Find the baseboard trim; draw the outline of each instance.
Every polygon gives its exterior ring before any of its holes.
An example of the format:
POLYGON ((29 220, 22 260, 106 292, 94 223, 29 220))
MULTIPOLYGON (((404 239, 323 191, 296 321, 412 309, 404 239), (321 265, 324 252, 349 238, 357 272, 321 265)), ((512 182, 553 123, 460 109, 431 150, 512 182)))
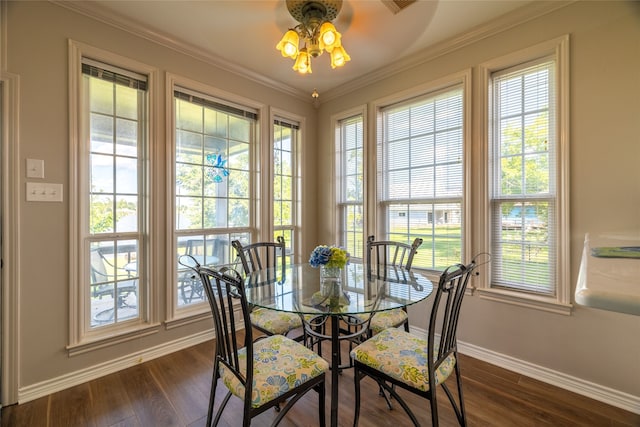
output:
MULTIPOLYGON (((458 351, 463 354, 503 368, 526 376, 561 388, 599 401, 636 414, 640 414, 640 397, 623 392, 550 369, 468 343, 458 341, 458 351)), ((411 327, 411 332, 417 335, 423 335, 427 332, 419 328, 411 327)))
POLYGON ((205 331, 162 344, 109 361, 44 381, 23 387, 18 389, 18 403, 22 404, 77 385, 102 377, 159 357, 196 345, 214 338, 213 328, 205 331))

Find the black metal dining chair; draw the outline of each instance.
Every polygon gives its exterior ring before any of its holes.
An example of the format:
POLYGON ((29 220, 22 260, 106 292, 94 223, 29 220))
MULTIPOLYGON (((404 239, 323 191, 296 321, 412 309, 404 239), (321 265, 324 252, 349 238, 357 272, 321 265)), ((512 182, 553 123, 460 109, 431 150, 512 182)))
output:
POLYGON ((398 328, 386 329, 354 348, 350 354, 354 362, 355 408, 354 427, 358 425, 360 406, 360 381, 367 376, 372 378, 401 405, 415 426, 419 426, 417 418, 396 390, 396 386, 417 395, 430 400, 432 426, 438 426, 437 393, 437 386, 441 386, 450 401, 460 425, 466 426, 466 418, 458 356, 456 334, 462 301, 471 275, 477 266, 474 260, 468 265, 457 264, 449 267, 441 274, 432 306, 426 340, 398 328), (445 382, 455 371, 458 400, 451 392, 445 382))
POLYGON ((245 293, 243 279, 237 271, 226 267, 219 270, 199 265, 193 257, 184 254, 180 259, 180 263, 193 269, 200 277, 212 312, 215 330, 215 354, 211 389, 206 426, 217 426, 221 416, 231 396, 237 396, 243 403, 242 426, 250 426, 252 418, 273 407, 279 410, 271 425, 276 426, 292 407, 304 394, 313 389, 318 393, 319 425, 325 426, 325 379, 329 364, 314 352, 303 345, 282 335, 263 336, 254 341, 252 327, 245 327, 244 339, 241 343, 236 332, 239 327, 250 324, 250 310, 245 293), (228 390, 214 415, 215 397, 220 381, 228 390), (235 309, 239 306, 240 312, 236 314, 235 309))
MULTIPOLYGON (((420 245, 423 243, 423 239, 416 237, 411 245, 402 242, 390 241, 375 241, 373 234, 367 238, 367 262, 368 274, 373 274, 379 276, 384 275, 387 268, 390 267, 402 268, 408 271, 411 270, 414 258, 420 245)), ((378 333, 390 327, 398 327, 404 325, 405 331, 409 332, 409 321, 406 307, 375 313, 371 319, 368 336, 378 333)))
MULTIPOLYGON (((238 259, 245 274, 249 274, 255 271, 270 268, 281 268, 281 272, 284 273, 286 265, 286 260, 285 251, 286 247, 284 237, 278 236, 276 242, 260 242, 244 245, 238 240, 232 241, 232 245, 236 251, 238 259)), ((277 335, 275 334, 287 335, 292 331, 303 327, 301 317, 294 313, 289 313, 263 308, 256 308, 252 310, 250 315, 251 323, 256 329, 267 335, 277 335)), ((301 335, 300 339, 304 339, 301 335)))

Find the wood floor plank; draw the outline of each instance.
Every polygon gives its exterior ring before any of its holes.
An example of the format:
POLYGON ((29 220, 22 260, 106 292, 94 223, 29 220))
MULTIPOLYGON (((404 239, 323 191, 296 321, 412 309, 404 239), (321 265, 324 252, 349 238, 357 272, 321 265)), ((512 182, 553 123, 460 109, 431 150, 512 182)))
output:
POLYGON ((209 370, 197 369, 200 365, 194 364, 190 353, 180 352, 149 362, 150 371, 161 389, 172 403, 181 420, 181 425, 188 425, 200 418, 207 412, 209 398, 210 380, 202 381, 197 380, 207 378, 209 370))
POLYGON ((49 425, 51 427, 84 426, 91 427, 95 426, 92 415, 91 394, 89 384, 85 383, 62 391, 51 395, 49 425))
POLYGON ((49 418, 49 408, 50 396, 46 396, 20 405, 13 405, 2 408, 0 415, 0 425, 3 427, 47 427, 49 418))
POLYGON ((181 426, 180 421, 178 416, 170 401, 165 395, 156 381, 150 373, 147 363, 136 366, 117 373, 120 377, 124 387, 124 392, 126 392, 140 424, 143 426, 181 426))
POLYGON ((125 392, 114 392, 114 390, 124 391, 124 386, 119 375, 109 375, 89 382, 89 387, 91 392, 92 406, 92 413, 94 421, 97 427, 109 427, 123 423, 130 425, 128 420, 135 419, 135 414, 130 402, 128 396, 125 392))
POLYGON ((533 396, 543 396, 554 395, 554 400, 559 406, 558 411, 567 411, 567 407, 572 408, 583 414, 593 414, 594 417, 600 416, 613 422, 622 423, 622 425, 640 426, 640 414, 634 414, 627 411, 623 411, 619 409, 579 394, 557 388, 551 385, 535 379, 523 376, 519 383, 522 388, 531 391, 533 396))

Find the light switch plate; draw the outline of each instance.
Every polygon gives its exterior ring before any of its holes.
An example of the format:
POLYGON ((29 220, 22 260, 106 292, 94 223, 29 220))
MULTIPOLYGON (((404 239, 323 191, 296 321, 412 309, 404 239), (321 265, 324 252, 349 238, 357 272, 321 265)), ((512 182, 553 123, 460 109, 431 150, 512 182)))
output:
POLYGON ((63 188, 62 184, 54 183, 40 183, 26 182, 26 201, 63 202, 63 188))
POLYGON ((26 178, 44 178, 44 160, 36 159, 26 159, 26 178))

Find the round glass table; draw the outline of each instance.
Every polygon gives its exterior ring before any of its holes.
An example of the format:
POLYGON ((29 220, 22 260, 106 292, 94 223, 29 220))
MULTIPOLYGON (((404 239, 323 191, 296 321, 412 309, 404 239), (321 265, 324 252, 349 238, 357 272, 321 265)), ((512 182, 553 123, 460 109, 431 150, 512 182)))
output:
POLYGON ((248 302, 254 306, 299 314, 305 319, 305 331, 313 336, 331 341, 331 426, 337 426, 338 392, 338 377, 340 370, 340 340, 353 338, 365 332, 368 326, 368 321, 366 316, 356 316, 404 307, 417 303, 425 299, 432 293, 433 284, 427 277, 417 272, 395 267, 380 268, 376 266, 371 273, 366 265, 351 263, 341 270, 338 278, 321 279, 321 269, 312 267, 308 264, 287 265, 284 270, 278 268, 259 270, 246 276, 244 284, 248 302), (330 318, 330 335, 325 335, 309 325, 319 325, 330 318), (341 324, 360 326, 357 332, 340 328, 341 324))

